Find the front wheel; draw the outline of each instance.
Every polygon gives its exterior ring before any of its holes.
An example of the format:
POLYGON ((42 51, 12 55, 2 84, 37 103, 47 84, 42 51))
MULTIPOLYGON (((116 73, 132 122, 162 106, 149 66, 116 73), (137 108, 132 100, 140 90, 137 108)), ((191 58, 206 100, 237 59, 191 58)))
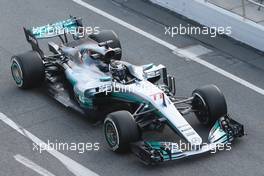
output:
POLYGON ((128 111, 117 111, 112 113, 108 114, 104 122, 104 132, 105 138, 111 150, 115 151, 116 152, 121 152, 126 151, 129 149, 129 145, 130 143, 138 141, 140 138, 140 132, 138 126, 133 117, 128 111))
POLYGON ((192 94, 194 98, 192 102, 192 107, 194 110, 195 114, 200 122, 205 125, 211 125, 215 123, 219 118, 224 116, 227 115, 227 106, 225 98, 223 94, 217 86, 213 85, 207 85, 200 88, 194 90, 192 94))

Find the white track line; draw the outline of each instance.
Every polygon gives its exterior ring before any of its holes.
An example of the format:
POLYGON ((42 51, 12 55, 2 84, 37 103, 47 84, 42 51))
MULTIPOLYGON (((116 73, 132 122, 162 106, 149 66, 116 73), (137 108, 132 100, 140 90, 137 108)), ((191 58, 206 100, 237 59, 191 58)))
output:
POLYGON ((65 155, 54 149, 49 146, 37 137, 31 133, 14 122, 5 115, 4 114, 0 112, 0 120, 15 130, 19 133, 31 140, 33 142, 40 147, 40 146, 45 148, 45 149, 49 148, 49 150, 45 150, 49 153, 56 158, 70 171, 76 176, 98 176, 98 174, 94 173, 94 172, 75 161, 65 155))
POLYGON ((15 160, 19 162, 25 166, 33 170, 43 176, 56 176, 45 169, 35 163, 23 156, 19 154, 18 154, 14 156, 15 160))
POLYGON ((123 26, 156 42, 168 48, 174 52, 174 54, 177 54, 178 56, 187 58, 200 64, 224 76, 244 86, 249 88, 254 91, 262 95, 264 95, 264 89, 261 88, 245 80, 226 71, 198 57, 194 56, 194 54, 187 50, 184 50, 177 47, 149 33, 144 31, 139 28, 128 23, 114 16, 87 3, 82 1, 83 0, 71 0, 74 2, 98 14, 107 18, 112 21, 117 23, 123 26))

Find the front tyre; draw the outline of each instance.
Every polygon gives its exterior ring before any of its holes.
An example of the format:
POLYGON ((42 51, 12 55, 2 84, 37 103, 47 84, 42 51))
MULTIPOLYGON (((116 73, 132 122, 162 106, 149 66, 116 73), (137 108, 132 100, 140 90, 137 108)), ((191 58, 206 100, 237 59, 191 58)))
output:
POLYGON ((111 150, 112 150, 116 152, 121 152, 126 151, 129 149, 129 145, 130 143, 138 141, 140 138, 140 132, 136 122, 135 121, 132 115, 127 111, 118 111, 108 114, 104 122, 104 132, 105 138, 111 150))
POLYGON ((200 88, 194 90, 192 94, 194 98, 192 102, 192 107, 195 111, 195 114, 198 119, 202 124, 207 125, 211 125, 215 123, 219 118, 224 116, 227 115, 227 106, 225 98, 223 94, 217 86, 213 85, 207 85, 200 88))
POLYGON ((11 72, 14 80, 16 84, 19 88, 25 89, 34 87, 38 86, 44 81, 45 77, 45 70, 44 65, 39 54, 35 51, 31 51, 15 56, 14 55, 11 59, 11 72))

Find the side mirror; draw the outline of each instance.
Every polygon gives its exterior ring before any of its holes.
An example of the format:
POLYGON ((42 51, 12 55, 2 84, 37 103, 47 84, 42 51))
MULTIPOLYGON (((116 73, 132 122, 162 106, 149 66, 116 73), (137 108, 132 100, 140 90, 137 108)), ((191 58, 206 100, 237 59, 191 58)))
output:
POLYGON ((50 51, 55 54, 60 54, 59 50, 59 46, 53 42, 49 42, 48 44, 49 50, 50 51))

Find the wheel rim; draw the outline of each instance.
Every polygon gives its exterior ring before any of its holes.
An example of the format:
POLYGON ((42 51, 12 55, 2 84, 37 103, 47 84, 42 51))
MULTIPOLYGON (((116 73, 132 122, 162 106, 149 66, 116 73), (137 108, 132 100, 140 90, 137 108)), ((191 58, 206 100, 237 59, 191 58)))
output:
POLYGON ((117 145, 118 143, 118 136, 116 130, 114 126, 111 122, 106 122, 105 127, 105 136, 108 143, 111 147, 113 147, 117 145))
POLYGON ((19 87, 22 86, 23 82, 23 76, 22 71, 20 67, 17 63, 18 62, 14 61, 13 62, 11 66, 11 70, 13 78, 14 79, 16 83, 19 87))
POLYGON ((208 108, 203 100, 200 96, 196 95, 194 96, 196 97, 194 101, 195 101, 194 109, 197 110, 195 113, 200 122, 204 124, 207 124, 209 120, 208 108))

